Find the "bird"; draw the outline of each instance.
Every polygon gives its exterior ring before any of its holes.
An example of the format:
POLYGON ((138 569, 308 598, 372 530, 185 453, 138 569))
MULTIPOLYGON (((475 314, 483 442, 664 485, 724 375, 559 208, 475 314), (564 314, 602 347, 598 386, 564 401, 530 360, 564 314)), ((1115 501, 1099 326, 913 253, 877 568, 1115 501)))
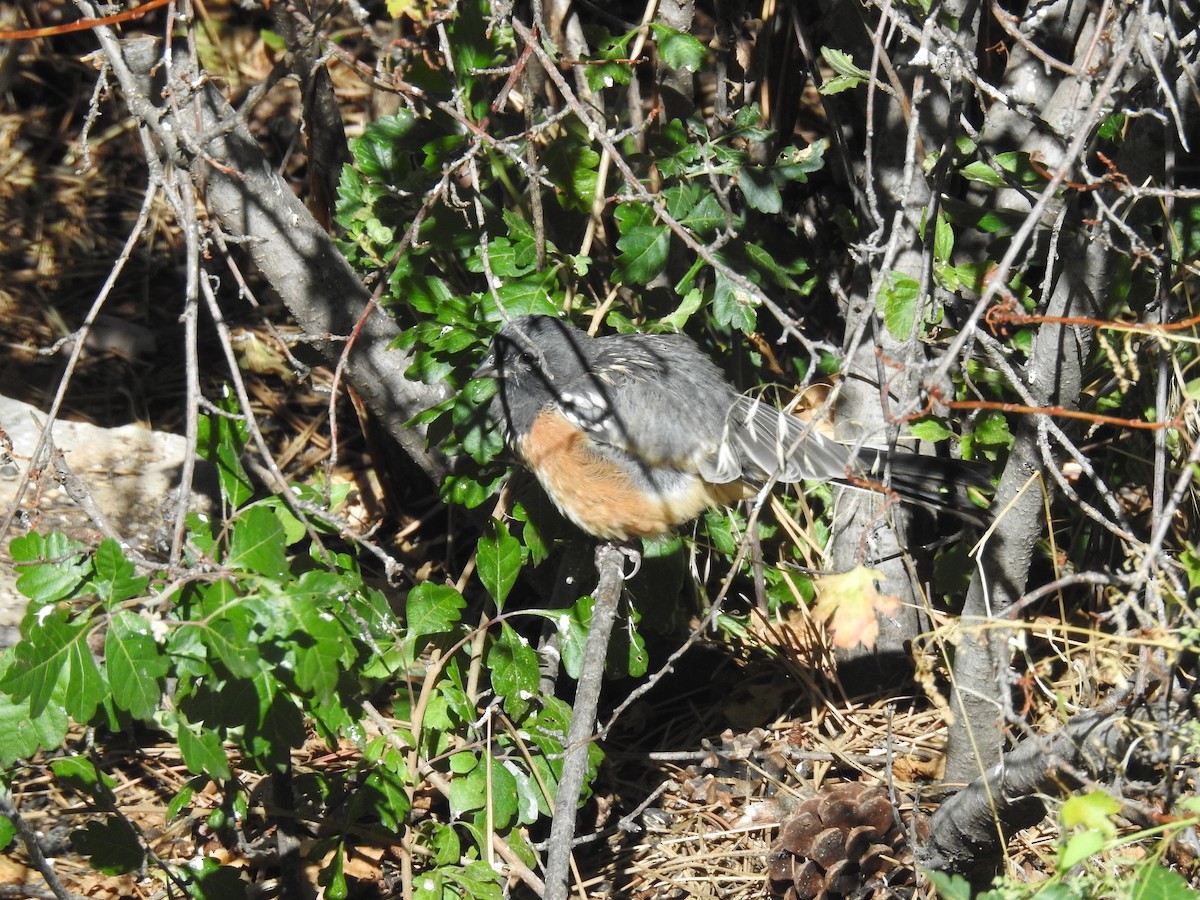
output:
POLYGON ((559 512, 583 531, 599 539, 617 542, 666 536, 710 507, 726 506, 754 496, 767 483, 812 481, 857 484, 882 476, 885 461, 891 474, 889 487, 903 498, 925 506, 950 508, 967 521, 979 521, 979 508, 964 508, 966 487, 990 486, 982 469, 960 462, 864 447, 856 452, 781 408, 738 392, 715 363, 691 338, 681 333, 591 335, 552 315, 527 315, 510 320, 495 335, 473 378, 492 378, 499 384, 489 411, 502 427, 506 442, 521 463, 534 474, 559 512))

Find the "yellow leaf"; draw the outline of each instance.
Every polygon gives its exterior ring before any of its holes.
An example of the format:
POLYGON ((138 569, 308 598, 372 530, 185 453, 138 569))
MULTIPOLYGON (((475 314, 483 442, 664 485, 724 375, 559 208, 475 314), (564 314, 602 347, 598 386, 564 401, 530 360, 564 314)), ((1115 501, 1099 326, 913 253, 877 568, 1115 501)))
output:
POLYGON ((427 14, 426 5, 422 0, 386 0, 386 8, 389 15, 395 20, 405 16, 415 21, 422 21, 427 14))
POLYGON ((848 648, 861 644, 869 649, 873 647, 879 632, 878 615, 892 615, 900 608, 900 601, 896 596, 881 594, 875 582, 885 577, 882 572, 861 565, 846 573, 824 576, 814 580, 816 599, 813 609, 814 616, 825 623, 835 647, 848 648))

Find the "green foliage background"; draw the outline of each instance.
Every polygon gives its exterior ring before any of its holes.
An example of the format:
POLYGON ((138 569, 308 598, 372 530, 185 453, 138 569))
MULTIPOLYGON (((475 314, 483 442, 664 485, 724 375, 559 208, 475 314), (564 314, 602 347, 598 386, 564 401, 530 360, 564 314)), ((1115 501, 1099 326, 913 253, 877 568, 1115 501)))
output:
MULTIPOLYGON (((225 797, 210 826, 231 833, 251 802, 243 780, 249 774, 292 777, 299 816, 320 824, 317 856, 337 849, 321 877, 328 897, 347 896, 342 852, 356 841, 404 841, 420 850, 414 898, 499 898, 503 881, 488 862, 497 852, 532 869, 539 859, 532 835, 551 813, 570 707, 543 687, 528 635, 544 619, 558 628, 567 674, 575 675, 590 614, 590 597, 559 611, 512 596, 520 573, 545 560, 558 537, 519 504, 477 538, 474 581, 454 586, 425 581, 386 591, 372 585, 331 520, 345 494, 322 484, 296 485, 292 496, 260 496, 242 465, 247 440, 241 411, 227 402, 203 419, 200 447, 220 475, 223 503, 219 516, 189 518, 186 566, 177 572, 140 566, 112 539, 89 548, 58 534, 29 533, 9 546, 29 608, 18 645, 0 655, 0 762, 14 771, 41 751, 56 752, 52 770, 109 812, 76 831, 75 844, 98 871, 114 874, 154 865, 137 830, 109 802, 111 781, 77 736, 79 727, 115 734, 146 728, 171 737, 194 778, 171 806, 179 814, 211 780, 225 797), (357 753, 343 770, 292 772, 292 753, 311 737, 357 753), (415 821, 414 802, 431 782, 445 787, 439 808, 415 821), (391 730, 376 709, 407 726, 391 730)), ((614 330, 686 330, 714 353, 743 388, 756 387, 773 363, 776 380, 800 387, 837 371, 841 321, 825 285, 845 272, 804 235, 802 213, 820 191, 834 242, 849 255, 859 224, 832 184, 826 140, 806 144, 764 128, 760 107, 745 102, 721 118, 706 110, 634 120, 624 106, 628 84, 668 71, 701 72, 713 61, 698 38, 654 23, 642 35, 650 63, 627 58, 640 34, 591 32, 592 58, 582 61, 591 119, 569 106, 560 114, 501 100, 504 85, 531 104, 540 63, 484 2, 463 0, 443 23, 447 56, 417 53, 403 62, 420 102, 368 123, 341 175, 335 216, 342 250, 364 277, 385 283, 380 300, 404 329, 399 345, 413 353, 409 377, 454 388, 453 398, 417 417, 441 449, 464 462, 442 488, 445 500, 474 510, 493 498, 505 474, 499 435, 480 419, 494 386, 468 377, 503 320, 530 313, 564 314, 614 330), (769 354, 746 336, 778 336, 801 317, 813 324, 806 347, 769 354), (611 170, 596 133, 601 126, 622 164, 611 170)), ((977 294, 1006 247, 1020 215, 988 204, 989 191, 1044 186, 1045 174, 1027 155, 962 139, 947 152, 954 175, 980 192, 973 203, 948 200, 927 228, 933 282, 949 295, 977 294)), ((942 350, 956 335, 955 318, 929 302, 912 276, 891 272, 880 276, 879 317, 892 336, 942 350)), ((1000 467, 1012 442, 1009 411, 990 409, 956 419, 941 409, 912 421, 911 434, 1000 467)), ((810 597, 806 551, 760 522, 766 548, 765 593, 774 610, 810 597)), ((1093 360, 1095 409, 1139 419, 1150 405, 1145 384, 1106 378, 1114 355, 1145 362, 1156 350, 1100 344, 1093 360)), ((233 897, 246 892, 233 870, 210 861, 189 870, 162 866, 164 879, 198 897, 233 897)), ((975 356, 954 377, 954 399, 1013 403, 1016 395, 997 370, 975 356)), ((697 540, 727 562, 748 528, 744 512, 706 516, 697 540)), ((1113 319, 1140 315, 1150 279, 1129 261, 1108 313, 1113 319)), ((822 48, 833 73, 824 92, 865 91, 870 75, 843 50, 822 48)), ((615 674, 642 676, 648 657, 636 617, 609 661, 615 674)), ((1200 238, 1195 205, 1181 204, 1174 222, 1178 258, 1193 257, 1200 238)), ((1034 312, 1036 264, 1006 285, 1018 312, 1034 312)), ((1170 348, 1184 387, 1195 398, 1193 343, 1170 348)), ((1155 866, 1139 867, 1161 897, 1184 896, 1184 888, 1155 866)), ((1018 328, 1005 336, 1005 349, 1018 363, 1028 355, 1029 332, 1018 328)), ((1074 824, 1108 842, 1111 813, 1074 824)), ((1125 122, 1115 110, 1098 140, 1116 145, 1125 122)), ((800 502, 829 506, 828 489, 815 487, 800 502)), ((1089 549, 1089 532, 1066 532, 1073 548, 1089 549)), ((962 886, 944 878, 937 886, 948 896, 961 896, 962 886)), ((814 542, 828 539, 828 522, 816 517, 814 542)), ((746 621, 728 616, 726 633, 736 637, 746 621)), ((604 754, 593 744, 589 784, 604 754)), ((1042 896, 1012 887, 1000 896, 1042 896)), ((679 541, 647 549, 666 556, 679 541)), ((1066 841, 1060 859, 1079 863, 1066 841)))

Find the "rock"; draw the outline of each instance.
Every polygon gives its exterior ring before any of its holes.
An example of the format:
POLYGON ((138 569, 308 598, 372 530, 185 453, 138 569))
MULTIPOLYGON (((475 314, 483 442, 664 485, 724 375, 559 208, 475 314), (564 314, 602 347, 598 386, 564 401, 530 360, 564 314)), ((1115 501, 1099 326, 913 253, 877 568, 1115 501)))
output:
MULTIPOLYGON (((53 444, 62 451, 65 463, 116 537, 136 552, 154 559, 164 558, 162 545, 174 504, 187 442, 182 436, 148 430, 138 425, 104 428, 81 422, 57 421, 53 430, 53 444)), ((15 589, 15 575, 7 547, 10 540, 33 529, 45 533, 58 530, 93 547, 108 535, 60 483, 46 456, 39 477, 30 479, 12 524, 0 542, 0 646, 12 645, 18 638, 17 629, 26 601, 15 589)), ((33 406, 0 396, 0 446, 5 435, 12 445, 9 459, 0 451, 0 518, 8 515, 39 438, 47 414, 33 406)), ((208 466, 198 461, 193 508, 209 509, 215 493, 215 477, 208 466)))

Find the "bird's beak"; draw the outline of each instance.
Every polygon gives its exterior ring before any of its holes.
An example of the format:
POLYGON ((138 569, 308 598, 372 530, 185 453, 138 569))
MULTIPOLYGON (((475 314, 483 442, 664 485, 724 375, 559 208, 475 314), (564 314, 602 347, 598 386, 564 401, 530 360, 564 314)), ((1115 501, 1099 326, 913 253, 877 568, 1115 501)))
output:
POLYGON ((478 367, 473 371, 471 379, 488 378, 494 378, 498 377, 500 373, 496 363, 496 354, 491 350, 478 367))

